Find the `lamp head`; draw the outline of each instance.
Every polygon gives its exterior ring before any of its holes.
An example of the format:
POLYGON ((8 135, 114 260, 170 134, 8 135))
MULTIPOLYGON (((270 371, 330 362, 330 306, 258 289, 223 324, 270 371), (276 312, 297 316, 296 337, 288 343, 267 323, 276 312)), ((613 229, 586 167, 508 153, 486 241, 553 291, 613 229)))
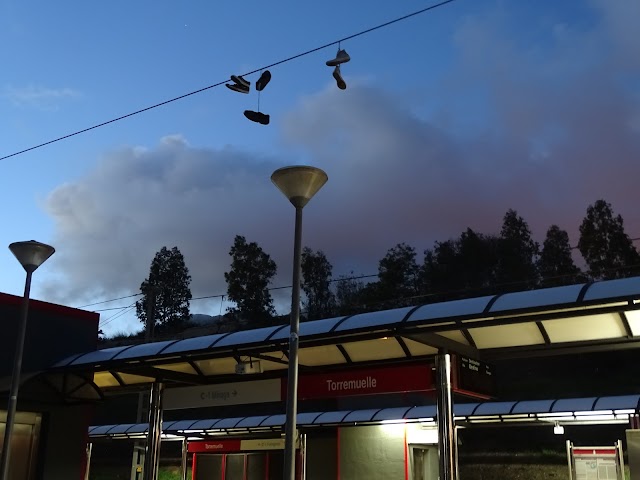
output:
POLYGON ((33 272, 52 255, 56 251, 53 247, 43 243, 38 242, 34 240, 24 241, 11 243, 8 247, 27 272, 33 272))
POLYGON ((322 170, 318 168, 309 166, 291 166, 281 168, 275 171, 271 176, 271 180, 296 208, 303 208, 328 180, 327 174, 322 170))

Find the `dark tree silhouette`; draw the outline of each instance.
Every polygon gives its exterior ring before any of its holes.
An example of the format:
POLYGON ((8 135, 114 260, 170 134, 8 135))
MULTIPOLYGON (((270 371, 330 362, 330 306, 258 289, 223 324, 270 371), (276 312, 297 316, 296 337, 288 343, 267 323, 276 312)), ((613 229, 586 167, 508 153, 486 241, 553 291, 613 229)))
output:
POLYGON ((580 251, 589 268, 588 273, 594 279, 609 279, 620 278, 636 274, 639 269, 640 257, 629 236, 625 233, 623 220, 621 215, 615 215, 611 205, 603 200, 599 200, 587 208, 587 213, 580 227, 580 237, 578 245, 580 251))
POLYGON ((378 281, 375 287, 378 300, 388 302, 387 307, 398 307, 414 300, 409 297, 413 297, 419 293, 420 277, 420 270, 416 260, 416 253, 414 248, 404 243, 400 243, 388 250, 384 258, 380 259, 378 271, 378 281))
POLYGON ((574 263, 570 246, 568 233, 564 230, 560 229, 557 225, 552 225, 547 231, 541 252, 538 264, 541 277, 542 286, 547 287, 566 285, 579 282, 583 279, 580 269, 574 263))
POLYGON ((353 278, 355 273, 351 272, 349 276, 341 275, 336 283, 336 291, 335 295, 336 301, 336 315, 349 315, 363 311, 363 293, 365 286, 363 282, 353 278))
POLYGON ((497 237, 478 234, 469 228, 455 240, 448 240, 444 242, 437 242, 432 250, 425 251, 425 259, 423 267, 423 289, 433 301, 469 296, 480 295, 491 289, 495 283, 495 278, 497 266, 497 237))
POLYGON ((254 324, 271 320, 275 312, 271 295, 269 289, 269 285, 277 270, 277 266, 267 253, 255 242, 247 243, 245 237, 237 235, 229 253, 232 259, 230 271, 223 274, 227 283, 227 297, 237 305, 229 309, 229 313, 239 322, 250 322, 254 324))
POLYGON ((307 320, 312 320, 331 317, 334 313, 335 309, 335 297, 331 289, 332 266, 322 251, 315 252, 306 246, 302 253, 302 260, 301 264, 302 276, 302 282, 301 286, 306 298, 303 302, 307 320))
POLYGON ((155 301, 155 324, 163 329, 173 331, 183 328, 188 322, 190 317, 189 306, 192 295, 190 289, 191 278, 183 256, 177 247, 170 249, 163 247, 155 255, 150 267, 149 277, 142 282, 140 289, 143 294, 143 298, 136 303, 136 313, 141 322, 146 325, 148 305, 152 288, 155 301))
POLYGON ((500 290, 508 291, 522 290, 535 287, 538 283, 537 261, 539 253, 539 245, 533 240, 527 223, 513 209, 509 209, 504 217, 498 245, 498 260, 496 280, 500 290))

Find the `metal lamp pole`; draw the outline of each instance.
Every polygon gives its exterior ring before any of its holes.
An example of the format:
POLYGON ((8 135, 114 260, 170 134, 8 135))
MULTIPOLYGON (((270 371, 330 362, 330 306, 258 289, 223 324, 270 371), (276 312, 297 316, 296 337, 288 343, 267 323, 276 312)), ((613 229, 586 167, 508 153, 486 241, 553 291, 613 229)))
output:
POLYGON ((8 247, 22 265, 26 272, 26 276, 23 300, 21 307, 20 320, 12 373, 12 378, 9 397, 3 447, 1 461, 1 480, 9 480, 9 469, 11 445, 11 441, 15 420, 20 381, 27 324, 30 291, 32 275, 35 270, 55 252, 54 247, 31 240, 31 241, 13 243, 8 247))
POLYGON ((271 177, 273 182, 289 200, 295 208, 295 225, 293 271, 292 304, 291 308, 286 407, 284 469, 284 480, 295 480, 296 450, 297 427, 296 423, 297 407, 298 371, 299 322, 300 316, 300 295, 302 232, 302 210, 308 202, 328 180, 326 173, 318 168, 306 166, 293 166, 279 169, 274 172, 271 177))

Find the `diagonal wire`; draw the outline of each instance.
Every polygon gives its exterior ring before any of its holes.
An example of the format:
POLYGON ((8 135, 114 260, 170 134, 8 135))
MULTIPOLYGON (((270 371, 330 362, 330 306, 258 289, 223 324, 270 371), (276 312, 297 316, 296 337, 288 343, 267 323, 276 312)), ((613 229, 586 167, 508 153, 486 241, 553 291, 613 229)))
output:
MULTIPOLYGON (((186 98, 220 86, 230 81, 226 78, 225 80, 158 103, 123 115, 74 132, 36 145, 4 156, 0 157, 0 161, 32 151, 43 147, 108 125, 186 98)), ((456 0, 447 0, 434 4, 414 12, 345 37, 295 55, 251 71, 243 74, 242 76, 248 76, 261 71, 267 69, 289 62, 340 43, 372 32, 419 15, 427 12, 455 1, 456 0)))

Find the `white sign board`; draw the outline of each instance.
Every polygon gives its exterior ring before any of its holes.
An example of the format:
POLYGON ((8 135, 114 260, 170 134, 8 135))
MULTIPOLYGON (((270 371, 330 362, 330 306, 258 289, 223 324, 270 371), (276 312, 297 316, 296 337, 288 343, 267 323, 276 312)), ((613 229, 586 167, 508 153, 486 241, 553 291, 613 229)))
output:
POLYGON ((624 466, 622 462, 622 456, 621 443, 619 440, 615 446, 587 447, 578 447, 567 441, 568 451, 571 455, 570 460, 570 464, 573 468, 572 480, 622 480, 623 476, 624 466))
POLYGON ((220 406, 275 402, 281 401, 281 379, 275 379, 252 381, 228 383, 223 384, 167 389, 164 393, 163 408, 167 410, 220 406))

